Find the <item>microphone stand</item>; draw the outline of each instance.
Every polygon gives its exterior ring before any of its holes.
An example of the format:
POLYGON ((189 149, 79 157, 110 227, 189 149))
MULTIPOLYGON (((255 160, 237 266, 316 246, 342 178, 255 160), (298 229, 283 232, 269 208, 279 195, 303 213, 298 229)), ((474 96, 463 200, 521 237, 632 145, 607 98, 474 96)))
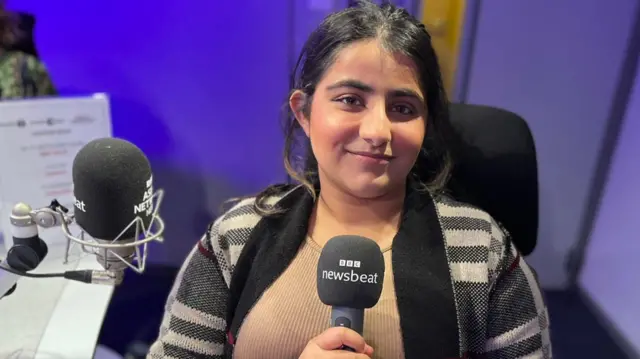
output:
POLYGON ((19 277, 43 278, 62 278, 79 281, 86 283, 114 284, 116 280, 116 274, 108 271, 82 270, 69 271, 58 273, 29 273, 40 265, 48 253, 48 245, 38 236, 38 227, 49 228, 72 222, 72 217, 64 217, 68 210, 54 199, 49 206, 33 211, 29 205, 22 203, 15 204, 11 214, 10 221, 14 229, 13 238, 14 243, 8 251, 5 259, 0 262, 0 293, 0 299, 12 294, 16 288, 19 277))
POLYGON ((106 240, 86 239, 84 229, 80 233, 79 239, 70 232, 69 226, 76 218, 67 209, 54 199, 49 206, 34 210, 26 203, 18 203, 13 207, 10 219, 14 244, 9 250, 6 259, 0 262, 0 299, 14 292, 19 277, 44 278, 59 277, 91 284, 119 285, 125 269, 129 268, 139 274, 144 273, 147 255, 147 245, 153 241, 163 243, 164 222, 158 214, 164 191, 159 189, 150 197, 157 199, 150 223, 145 223, 140 216, 135 217, 116 238, 106 240), (50 228, 60 226, 67 241, 63 263, 67 264, 72 242, 79 244, 83 252, 95 255, 104 270, 75 270, 58 273, 31 273, 44 259, 48 251, 47 244, 38 236, 38 227, 50 228), (132 239, 124 237, 134 227, 135 235, 132 239))
MULTIPOLYGON (((14 276, 25 274, 37 268, 44 259, 48 253, 48 246, 37 234, 37 226, 35 237, 27 238, 18 238, 14 236, 12 246, 8 251, 5 259, 0 262, 0 268, 14 276)), ((21 203, 15 206, 10 217, 11 225, 20 228, 29 228, 37 225, 30 215, 31 209, 29 206, 21 203)), ((69 211, 64 206, 60 205, 57 200, 53 200, 47 208, 57 212, 59 208, 65 213, 69 211)), ((4 293, 0 293, 0 299, 13 293, 17 286, 17 277, 16 282, 4 293)), ((1 282, 0 288, 2 288, 1 282)))

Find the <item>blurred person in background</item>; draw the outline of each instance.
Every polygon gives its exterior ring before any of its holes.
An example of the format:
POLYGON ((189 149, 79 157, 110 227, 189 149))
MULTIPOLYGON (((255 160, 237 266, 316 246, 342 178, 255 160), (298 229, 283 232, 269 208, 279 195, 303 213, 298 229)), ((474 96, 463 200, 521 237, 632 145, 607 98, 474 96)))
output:
POLYGON ((25 98, 43 96, 55 95, 56 92, 45 65, 36 57, 21 51, 16 50, 16 45, 23 35, 16 25, 17 16, 6 9, 6 4, 4 0, 0 0, 0 99, 25 98))
POLYGON ((297 185, 273 185, 254 197, 243 199, 214 222, 186 259, 170 293, 158 339, 152 346, 148 358, 325 359, 335 358, 440 359, 446 358, 545 359, 552 358, 547 310, 535 274, 515 248, 507 231, 486 212, 447 196, 446 186, 453 164, 455 141, 449 119, 447 98, 430 36, 423 25, 406 11, 389 4, 380 6, 365 0, 356 6, 328 16, 308 38, 292 77, 286 126, 284 166, 297 185), (365 311, 363 336, 347 328, 328 328, 331 309, 320 301, 317 291, 317 264, 323 247, 331 238, 345 233, 374 239, 383 252, 385 272, 381 297, 374 307, 365 311), (342 350, 343 345, 355 349, 355 354, 342 350), (307 158, 296 161, 301 148, 307 158))

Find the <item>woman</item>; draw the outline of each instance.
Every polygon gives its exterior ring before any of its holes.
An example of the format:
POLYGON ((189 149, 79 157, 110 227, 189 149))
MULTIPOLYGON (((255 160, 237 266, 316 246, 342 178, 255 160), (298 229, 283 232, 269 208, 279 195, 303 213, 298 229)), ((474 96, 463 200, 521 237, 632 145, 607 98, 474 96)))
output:
POLYGON ((443 191, 451 167, 447 102, 436 57, 425 28, 406 12, 391 5, 378 6, 366 1, 328 17, 308 39, 293 77, 286 141, 285 168, 301 184, 272 186, 254 198, 242 200, 215 222, 186 259, 169 297, 159 337, 150 350, 149 358, 316 358, 533 358, 551 358, 546 309, 534 274, 514 248, 508 236, 486 212, 447 197, 443 191), (382 249, 386 267, 382 293, 377 305, 366 311, 363 337, 346 328, 327 328, 331 309, 321 303, 316 292, 316 268, 321 249, 330 238, 346 233, 374 239, 382 249), (295 160, 297 138, 309 150, 303 171, 295 160), (339 350, 343 345, 353 348, 357 353, 339 350))
POLYGON ((44 64, 35 57, 31 55, 21 52, 12 50, 19 35, 14 23, 14 16, 6 10, 4 1, 0 0, 0 99, 21 98, 51 95, 55 95, 56 92, 44 64))

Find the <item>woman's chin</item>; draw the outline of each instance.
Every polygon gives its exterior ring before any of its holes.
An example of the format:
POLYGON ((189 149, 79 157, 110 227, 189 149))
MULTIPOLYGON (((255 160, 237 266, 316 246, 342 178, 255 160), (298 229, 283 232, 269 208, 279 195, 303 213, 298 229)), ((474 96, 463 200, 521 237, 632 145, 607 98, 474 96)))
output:
POLYGON ((372 199, 384 196, 388 194, 391 186, 388 177, 384 176, 385 177, 378 177, 374 179, 354 178, 353 180, 345 184, 351 194, 352 195, 358 198, 367 199, 372 199))

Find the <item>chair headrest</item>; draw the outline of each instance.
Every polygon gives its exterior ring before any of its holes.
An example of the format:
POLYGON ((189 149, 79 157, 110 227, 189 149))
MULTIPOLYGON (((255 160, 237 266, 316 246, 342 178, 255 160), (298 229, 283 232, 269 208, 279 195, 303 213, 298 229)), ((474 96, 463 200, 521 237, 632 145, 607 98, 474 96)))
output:
POLYGON ((538 220, 538 175, 535 145, 530 129, 524 119, 518 115, 502 109, 486 106, 463 104, 451 104, 450 111, 452 124, 462 142, 449 187, 454 198, 474 205, 486 211, 505 227, 510 234, 515 245, 523 255, 529 255, 534 249, 537 242, 538 220))

